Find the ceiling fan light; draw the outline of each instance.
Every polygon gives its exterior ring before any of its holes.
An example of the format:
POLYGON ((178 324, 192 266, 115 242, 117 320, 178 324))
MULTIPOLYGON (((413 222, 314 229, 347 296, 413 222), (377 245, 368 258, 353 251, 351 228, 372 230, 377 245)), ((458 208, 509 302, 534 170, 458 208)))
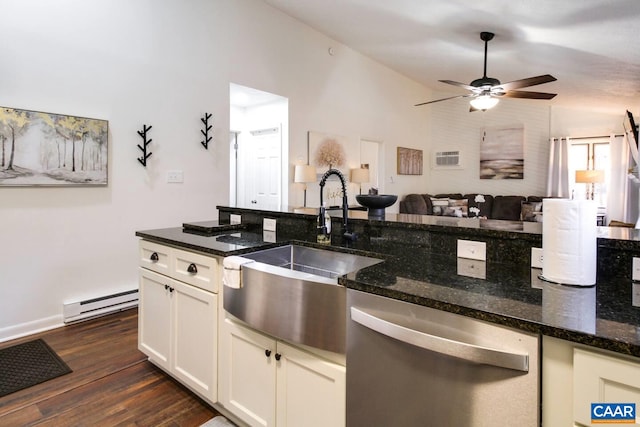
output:
POLYGON ((498 98, 487 95, 481 95, 471 100, 470 103, 473 108, 479 110, 486 110, 490 109, 494 107, 498 104, 499 100, 498 98))

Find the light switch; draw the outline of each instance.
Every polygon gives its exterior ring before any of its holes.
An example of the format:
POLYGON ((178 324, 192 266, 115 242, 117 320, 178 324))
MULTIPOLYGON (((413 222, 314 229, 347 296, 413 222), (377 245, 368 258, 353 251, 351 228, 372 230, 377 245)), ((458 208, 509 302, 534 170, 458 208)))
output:
POLYGON ((542 248, 533 248, 532 246, 531 251, 531 267, 534 268, 542 269, 543 267, 543 252, 542 248))
POLYGON ((632 305, 636 307, 640 307, 640 283, 632 283, 632 305))
POLYGON ((276 219, 264 218, 263 221, 263 230, 266 231, 270 231, 275 232, 276 230, 276 219))
POLYGON ((167 172, 167 182, 170 183, 183 183, 184 181, 184 175, 182 170, 171 170, 167 172))
POLYGON ((486 243, 482 242, 465 240, 457 240, 457 256, 461 258, 473 259, 475 260, 486 261, 486 243))
POLYGON ((233 224, 241 224, 241 215, 234 214, 230 214, 230 223, 233 224))

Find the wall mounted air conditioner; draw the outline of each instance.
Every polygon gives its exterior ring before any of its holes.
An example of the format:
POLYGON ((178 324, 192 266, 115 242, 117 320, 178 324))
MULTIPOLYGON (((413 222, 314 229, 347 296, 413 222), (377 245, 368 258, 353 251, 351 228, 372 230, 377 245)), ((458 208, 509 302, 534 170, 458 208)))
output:
POLYGON ((447 151, 434 151, 432 155, 432 169, 458 169, 462 168, 462 156, 460 150, 451 150, 447 151))

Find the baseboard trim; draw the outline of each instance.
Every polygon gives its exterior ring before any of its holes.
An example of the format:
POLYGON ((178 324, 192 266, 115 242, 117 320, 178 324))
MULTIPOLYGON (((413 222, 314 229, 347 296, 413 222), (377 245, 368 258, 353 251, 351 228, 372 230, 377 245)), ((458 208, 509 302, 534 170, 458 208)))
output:
POLYGON ((0 329, 0 342, 8 341, 37 333, 42 332, 64 326, 63 317, 61 314, 52 316, 3 328, 0 329))

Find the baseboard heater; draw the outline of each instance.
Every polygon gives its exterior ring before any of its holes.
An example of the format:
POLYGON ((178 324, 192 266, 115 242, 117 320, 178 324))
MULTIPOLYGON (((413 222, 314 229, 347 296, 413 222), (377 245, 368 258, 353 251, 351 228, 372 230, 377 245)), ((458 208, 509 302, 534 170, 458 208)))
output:
POLYGON ((63 308, 63 319, 64 323, 72 323, 88 319, 105 315, 133 307, 138 306, 138 290, 136 289, 105 296, 72 303, 64 303, 63 308))

